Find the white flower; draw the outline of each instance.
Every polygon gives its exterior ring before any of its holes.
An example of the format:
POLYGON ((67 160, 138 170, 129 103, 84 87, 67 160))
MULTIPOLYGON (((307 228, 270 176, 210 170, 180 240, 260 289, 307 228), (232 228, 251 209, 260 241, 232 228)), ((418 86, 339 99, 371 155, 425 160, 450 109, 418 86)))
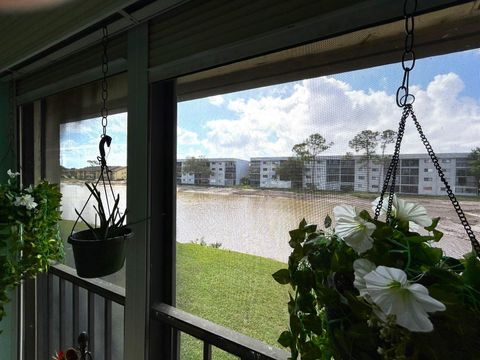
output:
POLYGON ((10 168, 7 172, 7 175, 12 179, 13 179, 21 174, 18 172, 12 172, 10 168))
POLYGON ((366 259, 359 258, 354 261, 353 266, 355 276, 354 285, 360 292, 360 296, 364 296, 368 294, 365 281, 364 276, 376 269, 376 265, 372 262, 366 259))
POLYGON ((28 193, 32 193, 33 192, 33 188, 31 184, 26 188, 23 190, 28 193))
POLYGON ((373 240, 370 236, 376 228, 374 224, 364 220, 359 215, 355 207, 347 205, 338 205, 333 210, 336 222, 335 233, 359 254, 365 252, 373 247, 373 240))
POLYGON ((428 290, 422 285, 414 283, 410 283, 407 279, 405 272, 400 269, 382 266, 378 266, 376 270, 372 271, 363 277, 366 285, 367 292, 371 299, 382 311, 385 315, 395 315, 397 324, 411 331, 420 332, 428 332, 433 330, 433 325, 429 319, 427 312, 444 311, 446 308, 444 304, 429 296, 428 290))
MULTIPOLYGON (((415 231, 419 228, 415 225, 419 225, 422 227, 429 227, 432 223, 432 219, 428 215, 426 209, 422 206, 418 204, 407 202, 405 200, 401 199, 394 195, 393 199, 392 208, 392 216, 397 219, 409 222, 409 226, 411 231, 415 231)), ((388 197, 385 197, 383 201, 382 208, 382 212, 386 213, 388 205, 388 197)), ((372 204, 374 209, 375 209, 381 197, 378 197, 372 204)))
POLYGON ((14 205, 17 206, 24 206, 29 210, 33 209, 38 205, 34 200, 36 199, 29 194, 25 194, 27 195, 23 195, 20 197, 16 197, 15 200, 14 205))

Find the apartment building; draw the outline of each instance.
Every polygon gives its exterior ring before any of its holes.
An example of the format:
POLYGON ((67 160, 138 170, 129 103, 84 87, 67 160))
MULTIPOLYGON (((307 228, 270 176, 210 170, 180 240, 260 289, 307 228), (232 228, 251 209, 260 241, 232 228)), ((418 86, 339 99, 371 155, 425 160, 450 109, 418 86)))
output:
POLYGON ((221 186, 232 186, 241 184, 241 178, 248 178, 249 174, 249 162, 245 160, 230 158, 209 158, 204 159, 206 167, 209 167, 209 173, 202 174, 188 173, 182 169, 187 159, 178 159, 177 161, 176 172, 177 184, 181 184, 221 186))
MULTIPOLYGON (((371 161, 367 162, 360 156, 320 156, 314 161, 305 162, 302 171, 302 188, 315 188, 321 190, 371 192, 380 192, 389 163, 389 159, 371 161)), ((445 187, 438 175, 433 163, 427 154, 405 154, 400 156, 400 160, 396 183, 396 192, 404 194, 437 195, 445 195, 445 187)), ((439 161, 448 182, 456 194, 463 195, 477 195, 477 184, 475 178, 469 174, 469 166, 468 153, 443 153, 438 155, 439 161)), ((276 170, 283 162, 287 161, 288 157, 264 157, 251 159, 249 177, 251 185, 263 188, 292 188, 291 181, 282 180, 278 175, 276 170)))
POLYGON ((277 172, 278 167, 289 159, 286 157, 257 157, 251 159, 250 163, 249 178, 250 185, 262 188, 292 188, 292 181, 288 180, 281 180, 278 175, 277 172))

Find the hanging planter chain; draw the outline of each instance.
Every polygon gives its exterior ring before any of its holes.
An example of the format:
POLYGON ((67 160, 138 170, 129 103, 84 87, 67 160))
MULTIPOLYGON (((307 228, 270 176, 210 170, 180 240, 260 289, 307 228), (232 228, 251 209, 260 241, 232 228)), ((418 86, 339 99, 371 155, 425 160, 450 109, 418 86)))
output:
POLYGON ((108 123, 108 110, 107 106, 108 94, 108 86, 107 77, 109 68, 108 65, 109 60, 107 51, 108 43, 108 30, 107 26, 103 26, 102 31, 103 36, 102 37, 102 45, 103 49, 102 60, 102 71, 103 75, 102 82, 102 99, 103 105, 101 111, 103 132, 102 137, 106 136, 106 131, 108 123))
POLYGON ((438 159, 419 122, 413 110, 413 104, 415 100, 414 95, 409 93, 409 78, 411 70, 414 68, 416 59, 413 48, 414 44, 414 16, 417 6, 417 0, 412 1, 413 5, 409 6, 410 0, 405 0, 404 5, 405 29, 406 37, 405 35, 404 50, 401 63, 404 73, 402 83, 397 90, 396 95, 396 102, 399 107, 403 108, 403 112, 399 125, 395 147, 393 156, 387 171, 379 200, 374 213, 374 219, 377 220, 381 212, 385 195, 390 185, 386 215, 387 223, 391 220, 392 207, 395 191, 396 178, 398 170, 401 143, 404 135, 406 120, 411 116, 421 140, 442 182, 445 186, 446 192, 452 204, 477 256, 480 258, 480 245, 463 211, 446 178, 438 159))
MULTIPOLYGON (((108 29, 105 24, 102 29, 102 46, 103 50, 102 57, 102 92, 101 97, 102 101, 101 116, 102 133, 99 145, 99 151, 100 155, 96 158, 100 165, 100 174, 93 187, 96 189, 99 183, 102 182, 108 213, 110 213, 110 203, 107 191, 107 182, 113 199, 115 199, 115 195, 111 184, 110 173, 111 171, 106 162, 105 144, 110 147, 112 140, 112 138, 106 133, 108 124, 108 109, 107 105, 108 97, 108 83, 107 79, 109 68, 108 61, 109 63, 108 52, 108 29)), ((72 229, 72 234, 79 220, 82 219, 82 215, 87 205, 92 197, 91 193, 80 211, 72 229)), ((115 216, 121 217, 120 211, 117 208, 115 216)))

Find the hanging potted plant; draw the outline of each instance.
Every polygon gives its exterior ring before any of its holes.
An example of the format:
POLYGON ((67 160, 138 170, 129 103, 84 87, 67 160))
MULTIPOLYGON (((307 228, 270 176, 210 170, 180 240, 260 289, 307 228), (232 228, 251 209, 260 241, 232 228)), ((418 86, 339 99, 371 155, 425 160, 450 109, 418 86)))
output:
POLYGON ((110 212, 104 202, 105 200, 95 184, 91 184, 85 183, 90 192, 90 196, 93 197, 97 205, 93 205, 96 215, 99 220, 99 227, 95 227, 83 218, 80 212, 76 211, 78 216, 89 229, 77 232, 73 230, 67 241, 72 245, 76 269, 78 276, 86 278, 101 277, 114 273, 122 268, 125 260, 126 240, 133 238, 133 232, 124 223, 125 221, 126 211, 121 215, 118 208, 120 199, 119 195, 116 196, 113 206, 110 212))
MULTIPOLYGON (((460 259, 446 256, 441 249, 434 246, 444 235, 436 229, 439 219, 430 219, 424 207, 403 200, 395 196, 393 200, 392 215, 389 221, 376 220, 367 210, 361 210, 349 205, 341 205, 334 208, 335 228, 331 227, 332 222, 328 216, 321 231, 303 220, 297 229, 291 231, 289 244, 293 249, 288 262, 288 269, 281 269, 273 275, 277 282, 291 285, 289 304, 290 327, 280 335, 279 343, 291 349, 292 359, 329 359, 477 359, 480 346, 480 262, 475 251, 460 259)), ((388 207, 384 206, 382 212, 386 213, 388 207)))
POLYGON ((289 244, 293 249, 288 262, 288 269, 281 269, 273 275, 277 282, 290 285, 292 289, 288 306, 290 317, 289 329, 283 332, 278 340, 280 344, 291 349, 292 359, 312 360, 349 359, 393 359, 430 360, 451 359, 474 360, 480 357, 480 245, 446 178, 441 166, 413 111, 414 96, 409 93, 409 75, 415 64, 413 46, 414 14, 417 2, 413 0, 413 9, 409 9, 409 1, 404 1, 405 32, 405 49, 402 57, 403 81, 396 94, 397 105, 403 109, 396 140, 395 148, 380 196, 373 204, 374 215, 349 205, 342 205, 334 207, 335 227, 331 230, 332 220, 326 217, 323 230, 317 230, 317 225, 308 225, 304 219, 297 229, 291 231, 289 244), (404 201, 395 195, 395 185, 399 164, 400 149, 406 122, 410 116, 471 243, 473 251, 458 259, 446 256, 441 248, 434 246, 444 235, 437 229, 439 218, 430 218, 423 206, 404 201))
POLYGON ((59 231, 59 222, 61 218, 60 206, 61 196, 58 185, 53 185, 44 180, 35 186, 22 187, 19 180, 19 173, 8 170, 9 179, 6 184, 0 184, 0 321, 5 315, 5 305, 9 300, 8 294, 23 280, 33 278, 39 273, 47 271, 51 261, 60 261, 63 257, 63 243, 59 231))
POLYGON ((108 93, 108 84, 107 80, 108 66, 107 46, 108 40, 108 30, 105 24, 102 29, 103 36, 102 43, 103 47, 102 68, 103 75, 102 84, 102 100, 103 104, 101 114, 103 130, 99 144, 99 150, 100 154, 97 158, 100 163, 100 174, 95 184, 86 184, 90 194, 85 204, 80 212, 75 210, 78 216, 68 240, 73 249, 75 263, 78 276, 86 278, 102 277, 114 273, 122 268, 125 260, 126 240, 133 238, 133 232, 125 224, 126 208, 122 215, 119 209, 119 195, 115 195, 110 179, 110 171, 106 161, 105 145, 110 146, 113 139, 107 135, 108 111, 107 107, 108 93), (97 202, 93 207, 96 213, 95 225, 92 225, 81 216, 91 197, 97 202), (89 229, 82 231, 74 232, 75 226, 80 219, 89 229), (109 202, 110 193, 114 202, 111 209, 109 202), (97 219, 99 220, 99 227, 96 227, 97 219), (102 192, 98 189, 100 185, 102 192))

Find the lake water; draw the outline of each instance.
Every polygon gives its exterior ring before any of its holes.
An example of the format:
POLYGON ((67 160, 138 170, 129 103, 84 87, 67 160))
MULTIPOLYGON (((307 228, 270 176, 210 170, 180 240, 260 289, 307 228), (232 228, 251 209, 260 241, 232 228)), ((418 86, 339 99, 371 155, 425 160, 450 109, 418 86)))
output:
MULTIPOLYGON (((221 243, 221 248, 265 257, 286 262, 291 250, 288 244, 288 231, 297 227, 302 218, 306 218, 307 222, 321 224, 328 213, 331 217, 333 207, 340 203, 346 203, 370 210, 370 200, 362 199, 350 195, 338 193, 309 195, 308 193, 295 193, 276 191, 239 190, 226 188, 202 188, 180 187, 177 193, 177 241, 183 243, 203 241, 207 244, 221 243)), ((434 199, 422 199, 421 201, 430 213, 442 217, 440 229, 447 234, 441 244, 450 256, 460 256, 469 250, 469 245, 449 201, 434 199)), ((77 219, 73 208, 81 209, 88 196, 88 189, 82 184, 63 183, 61 189, 64 195, 63 203, 70 206, 63 206, 63 218, 73 220, 77 219)), ((125 209, 126 185, 114 185, 114 192, 120 194, 120 207, 125 209)), ((94 212, 91 201, 84 213, 87 220, 94 222, 94 212)), ((465 204, 465 209, 471 211, 473 215, 478 214, 478 201, 465 204)), ((473 225, 478 222, 476 217, 472 217, 473 225)))
MULTIPOLYGON (((310 222, 322 223, 326 213, 331 213, 331 209, 337 202, 334 197, 310 198, 301 195, 290 197, 260 195, 255 192, 248 195, 239 195, 226 191, 204 190, 197 191, 186 189, 177 192, 177 241, 182 243, 199 242, 203 240, 206 244, 221 243, 222 248, 274 259, 286 262, 290 252, 288 231, 294 229, 304 216, 310 222)), ((63 219, 76 220, 75 208, 80 210, 89 195, 88 189, 82 184, 62 183, 61 188, 63 195, 63 219)), ((120 194, 120 201, 121 209, 125 207, 126 185, 114 185, 114 192, 120 194)), ((92 198, 83 215, 88 221, 95 222, 92 198)))

